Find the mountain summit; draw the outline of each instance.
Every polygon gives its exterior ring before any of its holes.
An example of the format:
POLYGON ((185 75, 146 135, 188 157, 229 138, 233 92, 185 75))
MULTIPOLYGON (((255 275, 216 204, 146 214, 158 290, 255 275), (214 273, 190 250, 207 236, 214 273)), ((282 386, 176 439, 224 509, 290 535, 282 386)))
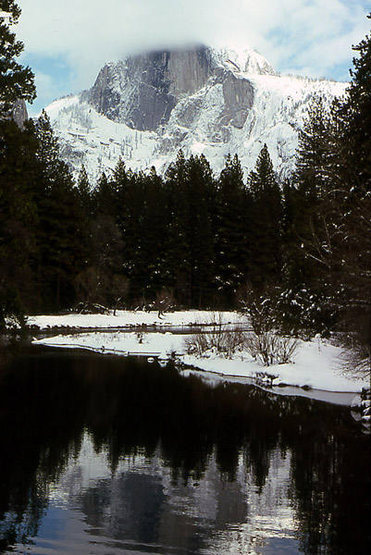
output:
POLYGON ((112 169, 120 155, 134 169, 144 169, 152 165, 162 172, 182 147, 186 155, 204 153, 216 172, 223 168, 225 156, 237 152, 246 170, 251 169, 263 144, 267 142, 277 171, 284 176, 291 171, 297 142, 297 135, 310 100, 315 94, 320 94, 330 101, 337 95, 343 94, 346 84, 291 77, 279 76, 266 59, 254 50, 248 49, 239 52, 226 48, 218 50, 202 46, 181 49, 155 51, 131 56, 122 61, 106 64, 100 71, 92 88, 74 97, 68 97, 54 102, 47 109, 61 142, 63 156, 75 172, 84 164, 93 179, 103 170, 112 169))
POLYGON ((167 123, 174 108, 181 99, 193 95, 208 85, 222 84, 225 109, 223 124, 227 123, 225 116, 229 114, 228 122, 238 127, 242 127, 253 100, 253 90, 247 79, 241 73, 274 74, 274 70, 264 58, 253 51, 246 51, 239 54, 234 51, 225 49, 217 51, 201 46, 190 49, 166 51, 157 51, 131 57, 121 62, 106 64, 100 72, 92 88, 81 96, 101 114, 114 121, 124 123, 133 129, 141 131, 155 131, 159 126, 167 123))

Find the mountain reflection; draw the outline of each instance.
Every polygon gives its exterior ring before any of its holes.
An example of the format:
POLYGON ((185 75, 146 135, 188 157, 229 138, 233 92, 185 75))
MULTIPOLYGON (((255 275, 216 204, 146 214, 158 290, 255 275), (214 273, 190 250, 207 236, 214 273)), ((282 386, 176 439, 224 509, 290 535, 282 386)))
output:
POLYGON ((210 388, 195 377, 181 377, 170 365, 165 368, 139 360, 86 354, 34 350, 14 360, 0 375, 0 423, 2 431, 0 466, 0 551, 11 551, 14 546, 50 539, 64 518, 64 550, 68 552, 68 541, 81 542, 78 552, 83 552, 92 541, 96 546, 94 553, 106 552, 100 542, 109 540, 109 552, 131 550, 162 553, 280 552, 303 552, 366 553, 371 544, 368 529, 370 486, 370 443, 350 417, 348 409, 298 398, 276 397, 253 387, 235 384, 223 384, 210 388))

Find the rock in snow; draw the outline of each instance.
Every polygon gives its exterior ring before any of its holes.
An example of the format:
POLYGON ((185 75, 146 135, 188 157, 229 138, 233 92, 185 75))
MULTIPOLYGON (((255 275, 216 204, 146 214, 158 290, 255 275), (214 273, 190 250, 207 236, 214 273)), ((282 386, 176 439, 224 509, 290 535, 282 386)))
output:
POLYGON ((321 95, 328 103, 345 93, 347 83, 278 75, 264 57, 251 49, 238 52, 228 49, 217 50, 203 46, 185 49, 157 51, 129 57, 123 61, 106 64, 101 70, 92 88, 75 96, 69 96, 55 101, 46 108, 60 141, 62 158, 78 173, 83 163, 93 181, 102 172, 113 169, 120 155, 133 170, 147 169, 154 165, 158 171, 163 172, 181 148, 186 156, 203 153, 210 162, 214 171, 218 172, 223 168, 226 155, 237 153, 246 172, 252 170, 263 144, 267 143, 275 169, 282 178, 290 174, 293 167, 298 135, 310 101, 316 95, 321 95))

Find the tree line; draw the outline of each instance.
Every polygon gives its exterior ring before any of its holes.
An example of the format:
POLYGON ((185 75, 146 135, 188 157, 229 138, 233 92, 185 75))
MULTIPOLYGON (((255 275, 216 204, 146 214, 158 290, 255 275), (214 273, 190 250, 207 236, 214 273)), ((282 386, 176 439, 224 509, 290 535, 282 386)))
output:
POLYGON ((47 115, 43 113, 36 122, 28 121, 22 131, 10 119, 1 122, 1 158, 2 294, 9 304, 21 303, 26 311, 62 310, 80 302, 122 306, 146 305, 163 296, 171 296, 178 305, 189 307, 234 307, 238 296, 247 282, 258 288, 279 281, 282 268, 282 236, 283 200, 266 145, 262 150, 255 169, 245 184, 238 156, 228 156, 219 178, 215 178, 204 155, 186 158, 181 151, 162 177, 153 168, 148 172, 132 172, 120 158, 111 175, 102 174, 95 185, 90 183, 83 166, 76 184, 67 166, 59 157, 59 148, 47 115))
MULTIPOLYGON (((290 329, 305 329, 322 332, 337 328, 356 330, 364 345, 370 343, 370 270, 371 266, 370 221, 371 208, 370 147, 370 40, 368 36, 357 46, 348 94, 328 107, 320 96, 313 100, 300 135, 295 168, 290 179, 282 183, 275 173, 266 144, 262 148, 253 171, 244 179, 238 156, 228 156, 219 177, 214 175, 204 155, 185 157, 181 150, 164 175, 158 175, 155 170, 134 172, 120 159, 111 175, 103 173, 95 184, 90 182, 83 166, 76 183, 68 167, 60 158, 58 143, 46 114, 20 128, 9 117, 9 108, 16 98, 33 99, 34 93, 29 69, 14 65, 0 71, 0 78, 4 83, 0 98, 0 322, 4 324, 5 315, 66 309, 80 303, 98 303, 112 307, 134 307, 173 300, 178 306, 202 308, 236 308, 244 300, 264 311, 280 326, 290 329), (13 70, 13 80, 4 81, 13 70)), ((16 43, 5 22, 0 22, 0 31, 8 43, 16 43)), ((3 55, 12 59, 18 55, 21 47, 7 48, 3 55)), ((8 10, 16 4, 8 0, 8 10)))

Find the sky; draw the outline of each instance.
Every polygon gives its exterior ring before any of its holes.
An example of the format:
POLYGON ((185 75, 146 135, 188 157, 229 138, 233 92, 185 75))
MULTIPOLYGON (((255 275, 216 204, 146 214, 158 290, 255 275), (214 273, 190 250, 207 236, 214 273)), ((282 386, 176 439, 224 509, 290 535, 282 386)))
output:
POLYGON ((187 45, 198 43, 219 47, 256 48, 280 72, 327 78, 344 81, 349 80, 349 69, 352 65, 352 45, 359 43, 369 31, 369 20, 365 17, 370 9, 369 0, 100 0, 17 0, 23 12, 20 21, 14 30, 25 46, 21 59, 22 64, 30 65, 35 74, 38 97, 29 111, 33 116, 56 98, 88 88, 92 85, 99 70, 105 62, 122 58, 131 53, 157 48, 187 45))

